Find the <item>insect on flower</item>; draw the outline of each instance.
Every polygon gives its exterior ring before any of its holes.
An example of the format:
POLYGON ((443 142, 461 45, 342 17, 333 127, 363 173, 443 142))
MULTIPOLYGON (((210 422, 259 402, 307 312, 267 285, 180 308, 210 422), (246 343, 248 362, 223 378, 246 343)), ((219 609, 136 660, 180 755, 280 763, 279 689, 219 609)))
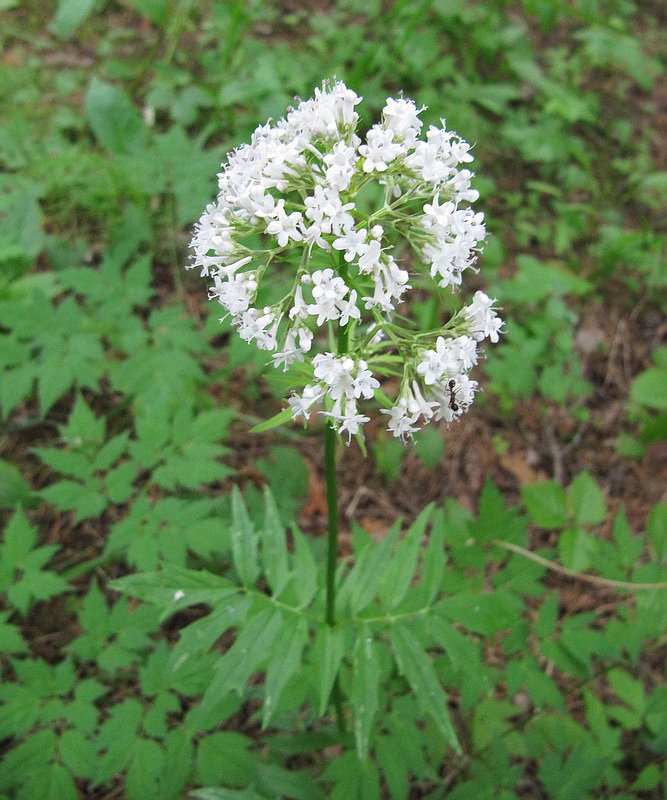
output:
POLYGON ((357 133, 361 97, 339 80, 315 90, 313 98, 300 101, 282 119, 257 127, 250 140, 231 153, 218 176, 219 195, 201 216, 192 239, 193 263, 212 284, 209 295, 223 307, 242 339, 271 354, 273 365, 291 371, 293 391, 288 401, 293 417, 307 420, 314 409, 327 416, 339 432, 361 436, 368 417, 360 407, 363 401, 387 397, 387 378, 401 377, 391 408, 380 409, 389 416, 388 429, 404 440, 433 418, 450 421, 469 408, 477 384, 466 376, 478 360, 478 344, 486 339, 497 341, 503 324, 494 307, 494 301, 479 291, 443 324, 432 331, 419 331, 404 319, 410 315, 409 294, 414 285, 424 292, 461 291, 466 270, 474 268, 486 234, 483 214, 470 207, 479 198, 472 182, 470 145, 444 126, 431 125, 423 135, 422 109, 407 97, 388 98, 380 121, 369 127, 364 141, 357 133), (368 197, 378 198, 374 207, 368 209, 368 197))

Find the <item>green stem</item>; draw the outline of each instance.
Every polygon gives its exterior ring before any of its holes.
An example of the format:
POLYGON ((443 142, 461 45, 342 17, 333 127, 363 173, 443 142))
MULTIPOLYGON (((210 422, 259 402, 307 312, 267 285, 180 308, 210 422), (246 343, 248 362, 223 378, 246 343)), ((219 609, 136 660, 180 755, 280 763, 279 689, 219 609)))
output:
MULTIPOLYGON (((325 430, 325 472, 328 518, 328 539, 326 589, 326 623, 333 628, 336 623, 335 613, 336 591, 335 579, 338 560, 339 517, 338 512, 338 494, 336 468, 336 445, 337 435, 331 418, 329 418, 325 430)), ((342 694, 338 675, 332 689, 332 700, 335 708, 339 732, 346 733, 342 694)), ((338 332, 337 352, 340 357, 347 352, 349 346, 348 325, 343 326, 338 324, 338 332)), ((344 281, 347 277, 347 263, 341 259, 339 272, 344 281)))
POLYGON ((326 617, 327 625, 335 626, 335 577, 338 554, 338 498, 335 461, 336 433, 331 419, 329 419, 325 430, 325 470, 328 516, 328 542, 327 565, 326 606, 326 617))

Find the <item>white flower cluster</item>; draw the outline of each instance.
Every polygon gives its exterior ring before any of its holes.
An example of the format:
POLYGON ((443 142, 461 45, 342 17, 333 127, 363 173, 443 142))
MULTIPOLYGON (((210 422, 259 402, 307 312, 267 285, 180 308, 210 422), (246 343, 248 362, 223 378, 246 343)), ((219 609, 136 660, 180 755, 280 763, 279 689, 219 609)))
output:
POLYGON ((478 359, 477 345, 487 338, 497 342, 502 323, 491 300, 481 291, 443 326, 431 332, 416 332, 406 320, 405 298, 412 282, 418 289, 458 288, 465 270, 473 267, 485 233, 484 216, 467 206, 479 196, 470 186, 473 173, 459 165, 471 162, 470 146, 454 133, 432 125, 421 139, 422 122, 414 102, 403 97, 387 99, 380 122, 369 128, 364 141, 357 135, 359 97, 341 82, 335 82, 289 111, 284 119, 257 128, 250 142, 231 153, 219 176, 219 197, 202 215, 192 241, 193 264, 214 283, 209 294, 223 306, 242 338, 271 353, 275 365, 287 369, 337 332, 337 353, 320 353, 303 365, 302 389, 288 400, 294 417, 309 418, 312 407, 321 407, 339 432, 357 436, 369 418, 359 411, 358 400, 388 399, 377 377, 401 379, 397 397, 388 409, 390 431, 404 440, 431 418, 451 421, 469 408, 477 385, 467 375, 478 359), (318 335, 323 326, 328 337, 318 335))

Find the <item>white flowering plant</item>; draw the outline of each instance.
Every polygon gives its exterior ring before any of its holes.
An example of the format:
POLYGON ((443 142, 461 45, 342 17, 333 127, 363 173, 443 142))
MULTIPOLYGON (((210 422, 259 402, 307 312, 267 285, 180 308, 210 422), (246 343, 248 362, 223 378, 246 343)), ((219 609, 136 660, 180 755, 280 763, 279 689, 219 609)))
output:
POLYGON ((479 359, 479 345, 487 339, 496 342, 503 325, 492 300, 480 290, 439 328, 420 332, 410 316, 410 290, 459 290, 466 270, 473 269, 486 233, 483 214, 469 207, 479 195, 471 186, 470 145, 444 127, 431 126, 422 137, 421 111, 411 99, 388 97, 380 122, 369 127, 363 140, 358 134, 360 97, 339 80, 315 90, 314 97, 288 110, 286 118, 257 127, 250 142, 232 152, 218 177, 219 195, 200 218, 192 241, 193 263, 210 282, 210 297, 221 305, 243 339, 270 353, 273 364, 286 370, 293 365, 300 385, 292 391, 287 410, 274 419, 277 424, 290 418, 308 420, 315 409, 326 416, 337 433, 363 437, 363 425, 370 420, 362 401, 378 400, 390 431, 405 441, 430 420, 452 421, 468 410, 478 385, 468 375, 479 359))
MULTIPOLYGON (((421 111, 411 99, 388 98, 380 120, 359 137, 358 95, 338 80, 315 91, 314 98, 299 102, 283 119, 257 127, 250 142, 231 153, 219 176, 219 195, 200 218, 192 243, 192 263, 210 283, 210 297, 221 305, 242 339, 271 354, 274 366, 290 371, 291 395, 285 410, 253 430, 260 431, 294 418, 308 421, 315 410, 326 417, 324 446, 328 515, 328 544, 322 620, 315 638, 326 643, 322 657, 324 702, 331 695, 341 733, 346 730, 345 697, 353 704, 358 753, 365 754, 374 710, 366 704, 363 680, 351 693, 340 685, 339 670, 344 635, 338 621, 347 601, 337 602, 338 510, 335 448, 338 435, 357 438, 363 447, 363 425, 370 420, 362 401, 378 401, 389 431, 405 442, 429 420, 453 421, 470 408, 478 383, 469 377, 485 339, 497 342, 503 325, 492 300, 479 290, 441 326, 421 331, 411 314, 410 292, 433 293, 449 289, 457 296, 466 270, 473 269, 486 233, 483 214, 469 207, 479 195, 471 186, 470 146, 454 133, 432 125, 422 137, 421 111)), ((414 649, 409 633, 392 643, 403 670, 430 714, 430 698, 440 693, 425 652, 415 674, 400 654, 414 649)), ((235 561, 239 575, 248 587, 257 576, 256 547, 237 493, 235 561)), ((452 746, 459 747, 445 711, 438 707, 435 720, 452 746)), ((406 591, 412 577, 412 558, 395 566, 406 591)), ((349 576, 349 586, 366 582, 363 557, 349 576)), ((419 544, 418 527, 407 538, 419 544)), ((389 605, 400 602, 401 592, 397 589, 389 605)), ((441 557, 435 541, 432 563, 441 557)), ((305 643, 302 627, 292 633, 305 643)), ((265 547, 276 552, 275 536, 265 547)), ((376 574, 368 585, 378 587, 376 574)))

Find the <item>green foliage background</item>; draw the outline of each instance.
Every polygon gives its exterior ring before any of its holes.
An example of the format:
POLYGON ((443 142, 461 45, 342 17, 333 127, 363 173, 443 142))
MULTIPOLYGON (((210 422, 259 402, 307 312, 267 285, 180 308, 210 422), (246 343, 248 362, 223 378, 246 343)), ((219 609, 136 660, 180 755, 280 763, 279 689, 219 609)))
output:
MULTIPOLYGON (((474 145, 477 183, 490 232, 478 281, 503 307, 509 333, 483 366, 485 395, 470 413, 486 421, 499 458, 525 433, 529 413, 546 432, 560 413, 568 433, 554 453, 577 453, 582 430, 613 438, 614 465, 626 476, 667 439, 667 351, 664 346, 667 178, 664 104, 667 40, 663 3, 625 0, 424 0, 313 2, 158 0, 0 0, 0 520, 5 528, 0 549, 0 798, 198 798, 205 800, 288 798, 532 798, 660 798, 667 788, 666 590, 645 587, 667 581, 667 504, 646 507, 639 523, 622 505, 633 501, 604 470, 562 466, 562 456, 505 495, 487 479, 474 512, 453 497, 392 528, 380 544, 352 522, 350 558, 341 566, 339 604, 344 625, 331 631, 321 623, 323 542, 294 523, 309 493, 312 441, 292 429, 247 437, 248 428, 279 411, 280 380, 204 306, 204 285, 183 270, 191 227, 216 191, 215 174, 225 154, 263 122, 334 74, 365 97, 369 119, 400 89, 474 145), (354 723, 341 741, 327 707, 338 666, 354 723), (573 602, 571 572, 590 572, 595 583, 580 583, 573 602), (623 323, 612 336, 602 323, 612 312, 623 323), (611 428, 604 420, 611 401, 622 410, 611 428)), ((414 457, 380 433, 368 443, 377 474, 389 486, 415 464, 435 473, 450 456, 443 431, 428 430, 418 439, 414 457)), ((435 311, 426 304, 416 310, 426 325, 435 311)))

